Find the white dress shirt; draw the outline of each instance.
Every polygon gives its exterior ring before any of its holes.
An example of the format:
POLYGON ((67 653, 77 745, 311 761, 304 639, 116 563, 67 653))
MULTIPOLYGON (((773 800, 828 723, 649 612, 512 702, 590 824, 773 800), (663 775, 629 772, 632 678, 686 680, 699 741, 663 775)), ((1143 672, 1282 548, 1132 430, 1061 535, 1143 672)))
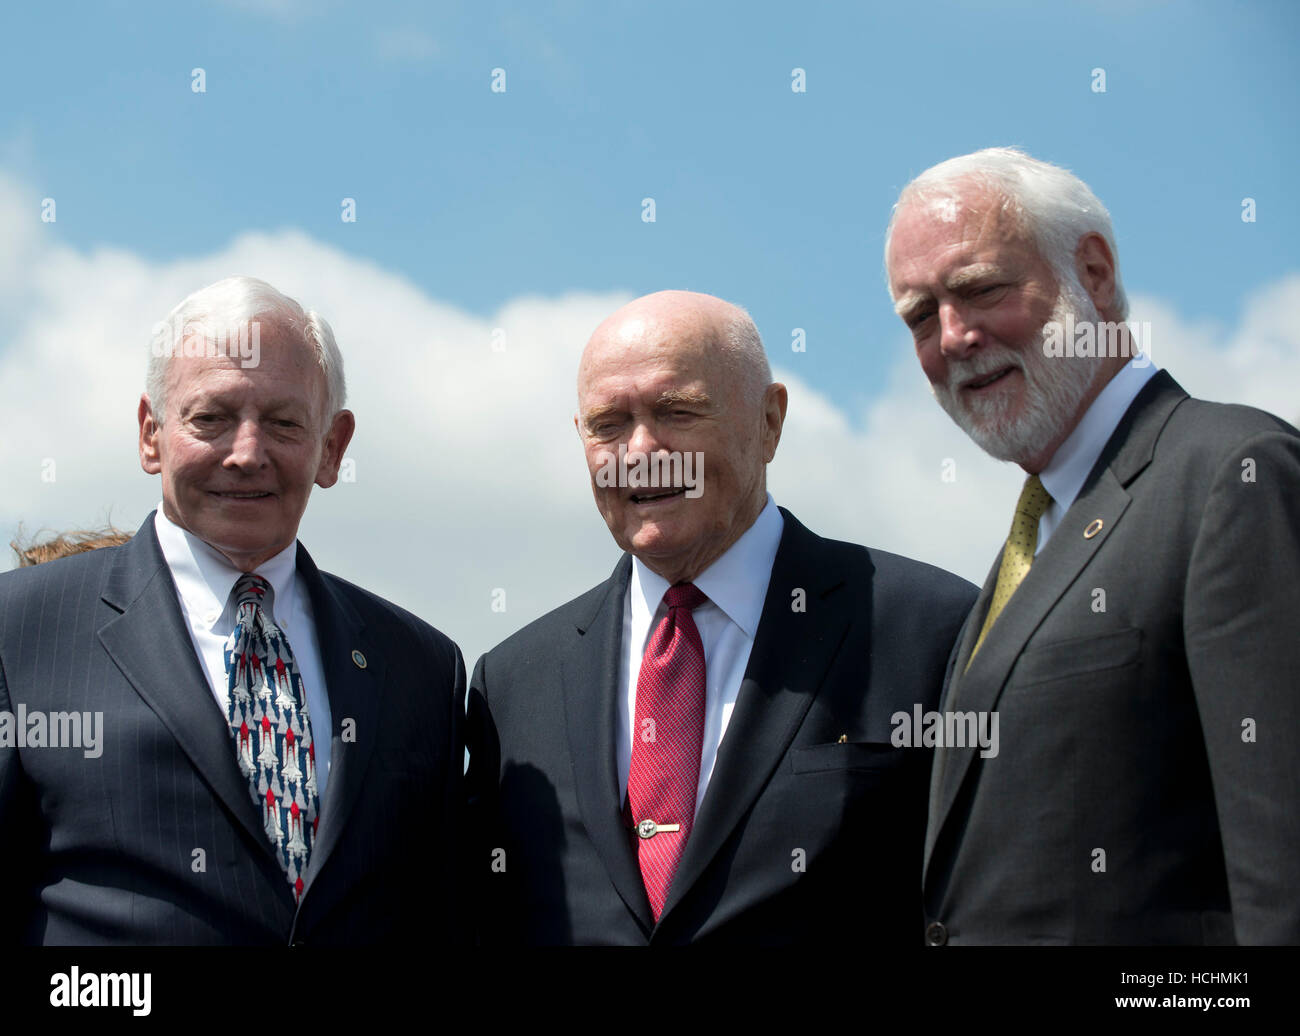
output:
POLYGON ((1060 446, 1038 477, 1053 500, 1040 519, 1035 555, 1041 550, 1077 497, 1102 450, 1136 396, 1157 371, 1156 365, 1144 356, 1143 366, 1135 366, 1135 360, 1131 360, 1115 374, 1098 395, 1075 428, 1060 446))
MULTIPOLYGON (((747 667, 783 529, 783 519, 770 494, 760 515, 732 546, 692 582, 709 600, 691 612, 703 642, 706 676, 705 721, 696 807, 701 803, 747 667)), ((645 649, 653 630, 666 614, 663 598, 670 584, 634 557, 624 610, 619 699, 624 705, 618 715, 616 740, 620 785, 626 798, 635 720, 636 683, 645 649)))
MULTIPOLYGON (((235 625, 235 608, 230 596, 241 574, 223 555, 197 537, 169 521, 159 503, 154 526, 162 552, 174 580, 182 615, 211 692, 224 719, 227 715, 228 678, 224 660, 224 646, 235 625)), ((332 720, 309 593, 296 569, 297 540, 255 569, 273 588, 270 616, 286 635, 301 676, 306 695, 315 748, 319 799, 324 804, 330 763, 332 720)))

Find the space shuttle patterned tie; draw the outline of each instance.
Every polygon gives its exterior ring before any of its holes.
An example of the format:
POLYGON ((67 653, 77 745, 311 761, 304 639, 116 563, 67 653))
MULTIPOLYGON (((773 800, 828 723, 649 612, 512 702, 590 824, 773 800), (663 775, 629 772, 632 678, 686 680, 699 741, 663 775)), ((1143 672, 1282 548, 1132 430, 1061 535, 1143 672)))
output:
POLYGON ((285 635, 269 616, 274 591, 263 577, 245 573, 231 592, 236 604, 235 628, 225 644, 224 657, 228 679, 227 714, 239 767, 247 779, 253 800, 260 812, 264 830, 298 900, 303 893, 305 874, 320 817, 314 747, 309 712, 300 673, 285 635))

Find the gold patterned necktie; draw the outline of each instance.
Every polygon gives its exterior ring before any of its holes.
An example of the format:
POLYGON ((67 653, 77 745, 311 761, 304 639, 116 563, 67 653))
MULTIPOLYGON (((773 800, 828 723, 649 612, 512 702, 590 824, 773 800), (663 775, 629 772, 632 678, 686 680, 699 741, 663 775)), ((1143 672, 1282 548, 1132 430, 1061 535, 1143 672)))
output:
POLYGON ((967 665, 968 669, 990 629, 1027 574, 1032 564, 1037 543, 1039 520, 1052 501, 1038 476, 1030 475, 1026 480, 1018 501, 1010 532, 1003 552, 993 596, 980 633, 967 665))

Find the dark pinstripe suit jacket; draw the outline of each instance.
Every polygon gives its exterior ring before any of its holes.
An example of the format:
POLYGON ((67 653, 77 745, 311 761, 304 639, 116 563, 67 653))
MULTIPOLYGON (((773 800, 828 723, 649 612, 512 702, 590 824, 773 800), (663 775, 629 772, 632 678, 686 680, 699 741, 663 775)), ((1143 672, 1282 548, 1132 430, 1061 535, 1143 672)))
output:
POLYGON ((104 714, 97 757, 75 747, 0 746, 0 886, 6 890, 0 932, 6 941, 53 944, 144 943, 368 943, 417 939, 425 946, 456 938, 462 926, 452 909, 459 828, 464 666, 457 645, 430 626, 386 601, 318 569, 300 544, 297 565, 310 591, 333 719, 331 768, 319 831, 298 905, 272 853, 244 779, 238 771, 226 721, 212 697, 181 616, 175 586, 159 548, 151 515, 130 543, 0 575, 0 712, 25 715, 24 733, 35 730, 33 716, 75 712, 104 714))

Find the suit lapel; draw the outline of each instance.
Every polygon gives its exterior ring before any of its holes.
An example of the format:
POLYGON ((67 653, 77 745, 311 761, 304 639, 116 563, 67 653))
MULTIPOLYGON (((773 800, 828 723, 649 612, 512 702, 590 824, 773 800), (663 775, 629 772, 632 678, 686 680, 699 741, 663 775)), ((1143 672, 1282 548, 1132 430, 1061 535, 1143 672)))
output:
MULTIPOLYGON (((945 709, 982 712, 993 711, 1028 640, 1117 528, 1131 500, 1127 487, 1150 462, 1158 435, 1175 407, 1188 396, 1166 372, 1157 373, 1139 393, 1106 443, 1080 493, 1004 609, 974 660, 965 669, 996 581, 997 560, 961 635, 962 645, 949 672, 943 700, 945 709), (1083 532, 1098 519, 1102 522, 1100 531, 1087 538, 1083 532)), ((940 749, 932 776, 926 864, 973 759, 977 748, 940 749)))
POLYGON ((661 924, 697 881, 751 807, 784 757, 843 640, 854 613, 854 603, 845 592, 843 577, 820 563, 819 539, 782 508, 784 526, 761 617, 737 700, 719 749, 714 769, 665 903, 661 924), (806 590, 806 611, 794 611, 792 591, 806 590))
MULTIPOLYGON (((228 722, 217 706, 181 615, 177 591, 158 544, 152 512, 133 538, 120 549, 107 578, 101 599, 120 613, 99 629, 99 641, 132 687, 159 718, 195 766, 195 770, 266 855, 274 859, 246 781, 237 766, 228 722)), ((287 883, 283 883, 282 893, 291 900, 287 883)))
POLYGON ((576 626, 576 637, 560 660, 570 755, 574 772, 576 794, 584 825, 618 894, 648 936, 654 924, 628 827, 624 824, 615 739, 617 718, 624 607, 631 571, 631 556, 624 555, 589 614, 581 617, 576 626))
MULTIPOLYGON (((950 692, 945 695, 945 709, 966 712, 989 713, 995 709, 1010 674, 1030 637, 1117 527, 1131 499, 1109 472, 1076 500, 1005 607, 967 671, 961 672, 969 655, 968 647, 951 674, 950 692), (1103 521, 1102 531, 1090 539, 1083 537, 1084 528, 1096 517, 1103 521)), ((944 748, 937 753, 937 768, 942 768, 942 783, 938 797, 938 818, 945 819, 978 748, 944 748)), ((968 624, 967 633, 978 632, 973 623, 968 624)))
POLYGON ((386 660, 373 648, 362 619, 352 604, 326 583, 304 546, 298 545, 297 570, 308 588, 333 726, 330 732, 312 731, 315 737, 331 737, 331 762, 325 799, 321 804, 320 824, 304 881, 302 903, 306 903, 320 873, 339 843, 362 789, 364 777, 374 746, 386 660), (364 661, 364 669, 352 656, 359 651, 364 661))
MULTIPOLYGON (((994 561, 976 601, 958 633, 955 644, 947 663, 939 708, 948 711, 954 700, 958 674, 964 673, 988 610, 995 586, 1002 555, 1000 551, 994 561)), ((933 818, 939 815, 940 804, 943 799, 944 780, 951 763, 951 751, 937 751, 932 765, 928 804, 928 816, 933 818)), ((925 859, 927 865, 933 844, 938 832, 938 824, 927 824, 925 859)))
POLYGON ((1002 556, 1001 550, 994 561, 979 595, 958 635, 956 652, 949 660, 949 667, 945 682, 942 707, 946 708, 956 690, 954 676, 965 672, 993 595, 1002 556))

